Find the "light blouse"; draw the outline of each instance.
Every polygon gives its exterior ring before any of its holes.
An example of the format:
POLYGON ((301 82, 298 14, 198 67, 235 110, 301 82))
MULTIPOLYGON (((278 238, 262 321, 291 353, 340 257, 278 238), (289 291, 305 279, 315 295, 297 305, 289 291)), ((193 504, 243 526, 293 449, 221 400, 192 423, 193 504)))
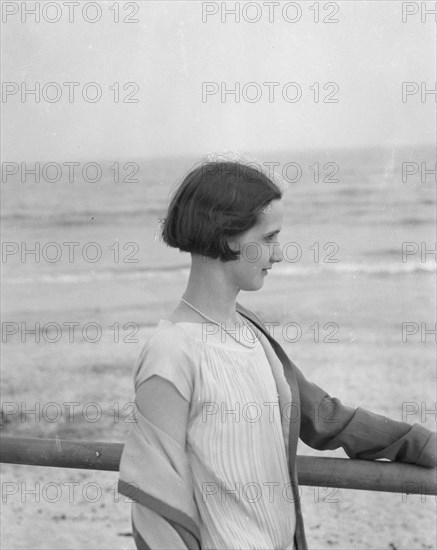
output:
POLYGON ((186 450, 192 474, 194 496, 201 520, 200 527, 202 549, 219 550, 292 550, 295 528, 295 510, 289 474, 276 385, 268 359, 259 340, 253 350, 245 347, 217 328, 216 334, 211 334, 205 324, 181 322, 175 323, 162 318, 145 345, 135 369, 135 388, 153 375, 157 375, 170 382, 190 405, 187 429, 186 450))

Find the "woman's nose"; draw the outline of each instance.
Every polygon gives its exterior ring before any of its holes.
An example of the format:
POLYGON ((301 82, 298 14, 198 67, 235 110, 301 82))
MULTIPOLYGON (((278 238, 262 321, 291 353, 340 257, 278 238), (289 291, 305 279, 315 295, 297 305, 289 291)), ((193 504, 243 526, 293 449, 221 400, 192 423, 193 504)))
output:
POLYGON ((271 258, 272 263, 275 262, 280 262, 283 260, 283 256, 282 249, 281 245, 278 243, 278 245, 273 247, 274 248, 274 252, 272 260, 271 258))

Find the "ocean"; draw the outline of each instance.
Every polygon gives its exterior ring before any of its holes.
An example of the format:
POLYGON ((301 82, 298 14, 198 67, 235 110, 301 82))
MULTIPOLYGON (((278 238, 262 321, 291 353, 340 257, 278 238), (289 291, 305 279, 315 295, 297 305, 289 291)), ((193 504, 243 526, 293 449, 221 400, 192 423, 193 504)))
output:
MULTIPOLYGON (((119 181, 115 182, 114 161, 96 163, 102 171, 98 182, 90 182, 96 173, 92 166, 88 169, 89 182, 82 177, 82 169, 90 160, 82 162, 70 182, 67 163, 56 163, 62 170, 60 181, 52 182, 57 171, 46 167, 49 163, 40 163, 40 181, 20 168, 17 174, 2 176, 2 220, 3 242, 17 243, 20 248, 3 249, 4 284, 11 285, 38 282, 59 284, 121 278, 153 281, 168 276, 180 277, 179 269, 189 268, 189 256, 170 249, 154 239, 160 216, 164 217, 171 192, 195 161, 189 158, 163 158, 149 161, 136 160, 137 172, 131 167, 123 171, 123 161, 119 162, 119 181), (40 261, 30 254, 22 261, 22 252, 33 247, 39 242, 40 261), (83 247, 90 242, 98 243, 102 256, 96 261, 97 247, 89 247, 83 257, 83 247), (80 243, 70 253, 65 241, 80 243), (114 245, 118 242, 127 249, 117 251, 114 245), (54 242, 59 246, 45 246, 54 242)), ((298 243, 289 246, 286 261, 275 267, 279 275, 297 277, 324 272, 353 273, 375 277, 407 274, 413 272, 427 274, 435 272, 435 258, 428 254, 425 261, 421 261, 421 248, 432 248, 435 223, 435 177, 427 173, 425 181, 421 181, 421 163, 430 171, 435 161, 435 152, 432 147, 417 149, 408 148, 296 153, 292 155, 283 153, 256 155, 256 161, 267 169, 274 167, 286 184, 284 228, 281 235, 283 243, 298 243), (407 256, 402 259, 402 243, 416 243, 420 249, 410 244, 407 256), (402 164, 409 163, 402 174, 402 164)), ((34 163, 26 162, 29 172, 34 163)))

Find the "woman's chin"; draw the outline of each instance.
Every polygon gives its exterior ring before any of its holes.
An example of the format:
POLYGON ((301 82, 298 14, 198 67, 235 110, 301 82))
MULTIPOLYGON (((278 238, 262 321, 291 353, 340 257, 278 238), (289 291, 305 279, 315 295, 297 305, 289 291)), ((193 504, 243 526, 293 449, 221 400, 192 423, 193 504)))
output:
POLYGON ((264 283, 264 276, 262 276, 262 279, 254 279, 251 283, 246 285, 243 287, 241 287, 241 290, 248 291, 254 291, 258 290, 263 287, 264 283))

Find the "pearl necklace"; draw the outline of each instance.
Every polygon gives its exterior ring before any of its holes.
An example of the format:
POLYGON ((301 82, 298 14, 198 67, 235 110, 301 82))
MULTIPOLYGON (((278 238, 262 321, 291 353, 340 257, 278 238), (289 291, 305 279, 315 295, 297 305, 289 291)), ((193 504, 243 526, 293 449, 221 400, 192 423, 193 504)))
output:
POLYGON ((182 301, 198 313, 203 317, 213 323, 217 325, 236 341, 238 343, 250 349, 254 349, 257 343, 257 339, 253 332, 249 326, 244 320, 242 316, 237 312, 235 312, 239 315, 243 322, 243 326, 246 326, 252 335, 255 336, 254 343, 248 345, 239 340, 229 331, 223 326, 224 324, 216 321, 212 319, 203 313, 182 297, 181 300, 182 301))

